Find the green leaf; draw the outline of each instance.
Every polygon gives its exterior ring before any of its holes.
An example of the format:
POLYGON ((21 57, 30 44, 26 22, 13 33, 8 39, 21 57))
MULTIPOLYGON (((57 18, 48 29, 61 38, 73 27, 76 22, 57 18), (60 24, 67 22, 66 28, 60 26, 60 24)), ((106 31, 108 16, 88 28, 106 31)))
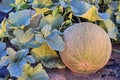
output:
POLYGON ((119 13, 116 17, 116 21, 119 25, 120 23, 120 15, 119 13))
POLYGON ((35 35, 36 42, 37 40, 39 43, 46 42, 49 46, 51 49, 59 51, 63 51, 64 49, 64 44, 65 46, 63 39, 62 41, 62 37, 59 35, 62 35, 62 33, 55 29, 53 30, 51 30, 51 26, 47 25, 45 25, 41 30, 41 34, 40 32, 35 35))
POLYGON ((42 33, 44 37, 47 37, 51 32, 51 26, 49 25, 45 25, 41 30, 42 33))
POLYGON ((20 80, 49 80, 49 78, 46 72, 43 68, 41 64, 39 63, 36 67, 32 68, 29 64, 26 64, 24 67, 24 72, 22 76, 17 79, 20 80))
POLYGON ((70 0, 59 0, 60 3, 62 7, 68 7, 68 6, 70 2, 70 0))
POLYGON ((107 28, 107 32, 109 36, 111 39, 115 39, 116 40, 117 39, 118 31, 118 30, 114 23, 109 19, 108 20, 103 22, 102 25, 99 25, 103 27, 103 28, 107 28))
POLYGON ((107 20, 109 18, 109 14, 105 13, 100 13, 98 12, 98 8, 96 6, 92 5, 89 4, 83 1, 75 0, 76 1, 71 1, 70 4, 71 9, 73 12, 75 16, 77 16, 87 19, 91 21, 102 20, 107 20))
POLYGON ((35 14, 35 11, 33 10, 21 10, 23 11, 14 12, 16 13, 12 12, 10 13, 8 18, 8 22, 10 22, 7 24, 12 24, 12 26, 11 26, 7 25, 9 26, 5 25, 8 27, 20 27, 24 25, 25 26, 29 24, 30 22, 31 17, 35 14))
POLYGON ((25 1, 26 0, 15 0, 15 4, 18 5, 19 5, 25 1))
POLYGON ((41 19, 40 24, 39 23, 40 28, 43 28, 46 24, 51 25, 52 28, 54 29, 58 29, 62 24, 64 20, 62 16, 59 14, 55 15, 57 16, 49 15, 41 19))
POLYGON ((52 15, 55 16, 56 16, 60 13, 58 12, 61 12, 61 7, 59 7, 55 8, 52 12, 52 15))
POLYGON ((118 11, 116 15, 116 23, 120 24, 120 5, 118 8, 118 11))
POLYGON ((16 31, 15 29, 13 33, 15 36, 15 38, 11 39, 11 43, 18 46, 19 48, 23 48, 34 47, 39 45, 41 45, 37 43, 34 39, 34 35, 31 31, 31 29, 28 29, 25 33, 21 30, 20 29, 16 29, 16 31))
POLYGON ((88 10, 85 14, 81 15, 82 18, 85 18, 91 21, 102 20, 107 20, 109 16, 108 14, 104 13, 98 13, 98 11, 97 7, 94 6, 88 10))
POLYGON ((117 10, 118 8, 118 3, 115 1, 111 1, 111 3, 110 1, 108 5, 109 7, 109 8, 113 10, 117 10))
POLYGON ((9 54, 1 58, 0 65, 2 67, 8 65, 8 67, 7 68, 10 73, 11 76, 18 77, 22 76, 23 71, 23 67, 26 63, 27 61, 31 63, 34 63, 35 61, 33 57, 29 55, 30 56, 27 56, 28 52, 29 54, 28 49, 23 49, 16 51, 15 51, 11 48, 7 48, 7 54, 9 54))
POLYGON ((52 5, 52 1, 50 0, 34 0, 32 4, 32 8, 41 8, 46 7, 52 5))
POLYGON ((22 38, 23 38, 23 42, 26 43, 30 41, 34 36, 34 34, 29 30, 31 29, 27 30, 24 34, 22 38))
POLYGON ((87 12, 87 11, 93 6, 83 1, 76 0, 74 1, 72 0, 70 3, 71 10, 73 11, 75 16, 80 16, 87 12))
POLYGON ((61 36, 55 35, 57 34, 53 32, 46 38, 45 42, 47 42, 47 43, 51 49, 59 51, 63 51, 64 49, 65 44, 64 43, 61 36))
POLYGON ((15 2, 15 0, 2 0, 2 3, 9 6, 10 4, 15 2))
POLYGON ((0 3, 0 11, 6 13, 7 13, 12 10, 12 7, 10 7, 10 4, 16 2, 13 0, 2 0, 2 3, 0 3))
POLYGON ((0 61, 2 57, 6 55, 7 55, 5 48, 6 50, 6 43, 2 42, 0 42, 0 61))
POLYGON ((0 78, 0 80, 5 80, 2 78, 0 78))
POLYGON ((6 13, 7 13, 12 10, 12 7, 5 5, 0 3, 0 11, 6 13))
POLYGON ((34 56, 37 61, 46 60, 52 58, 57 58, 58 56, 56 52, 57 51, 55 51, 51 49, 50 48, 45 42, 44 45, 43 43, 40 47, 36 48, 33 48, 31 51, 32 55, 34 56))
POLYGON ((65 68, 65 66, 58 55, 56 51, 52 50, 45 42, 43 45, 38 48, 35 48, 31 50, 32 55, 34 56, 37 61, 42 63, 45 67, 50 68, 65 68))
POLYGON ((18 77, 20 77, 22 74, 22 69, 19 64, 15 63, 11 63, 7 68, 9 71, 11 76, 18 77))
POLYGON ((57 58, 53 58, 52 60, 52 58, 48 60, 41 61, 41 62, 45 67, 50 68, 55 68, 62 69, 66 67, 63 63, 61 59, 59 57, 57 58))
POLYGON ((46 12, 50 10, 49 8, 41 8, 43 9, 38 8, 34 8, 36 12, 35 16, 36 15, 38 15, 42 14, 42 15, 46 12))
POLYGON ((23 38, 22 38, 24 34, 24 32, 23 31, 19 29, 15 29, 13 33, 15 36, 17 41, 21 42, 19 43, 24 43, 23 40, 23 38))

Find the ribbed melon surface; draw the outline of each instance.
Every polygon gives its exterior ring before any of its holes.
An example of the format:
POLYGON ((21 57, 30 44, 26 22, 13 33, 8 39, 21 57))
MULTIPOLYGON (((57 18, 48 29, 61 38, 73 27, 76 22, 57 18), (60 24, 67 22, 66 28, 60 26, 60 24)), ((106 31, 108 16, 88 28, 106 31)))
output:
POLYGON ((82 23, 76 24, 72 26, 71 26, 65 30, 63 34, 63 38, 65 42, 65 49, 64 51, 60 53, 60 55, 64 63, 68 68, 74 72, 81 73, 91 73, 95 72, 104 67, 110 58, 111 52, 111 44, 108 34, 99 26, 95 24, 88 22, 84 22, 82 23))

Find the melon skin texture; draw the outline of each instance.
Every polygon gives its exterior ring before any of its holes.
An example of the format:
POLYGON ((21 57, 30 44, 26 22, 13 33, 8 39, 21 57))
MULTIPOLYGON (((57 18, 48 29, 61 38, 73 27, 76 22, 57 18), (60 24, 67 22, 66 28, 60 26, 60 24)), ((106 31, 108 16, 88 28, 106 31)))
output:
POLYGON ((64 64, 72 71, 78 73, 86 74, 93 73, 99 70, 105 66, 109 60, 110 59, 112 47, 111 44, 108 34, 99 26, 95 24, 88 22, 82 22, 84 23, 79 23, 69 27, 63 33, 63 38, 65 42, 65 50, 60 53, 61 58, 64 64))

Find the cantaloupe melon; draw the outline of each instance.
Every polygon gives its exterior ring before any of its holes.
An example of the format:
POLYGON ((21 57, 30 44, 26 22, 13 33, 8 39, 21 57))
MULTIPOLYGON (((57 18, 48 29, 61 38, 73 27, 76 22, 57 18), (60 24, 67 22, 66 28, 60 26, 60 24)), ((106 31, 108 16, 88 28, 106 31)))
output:
POLYGON ((95 24, 88 22, 82 22, 84 23, 79 23, 72 26, 71 26, 65 30, 63 34, 63 38, 65 42, 65 50, 60 53, 61 58, 63 62, 68 68, 74 72, 85 74, 83 73, 93 73, 99 70, 104 67, 110 58, 111 52, 111 44, 108 34, 99 26, 95 24))

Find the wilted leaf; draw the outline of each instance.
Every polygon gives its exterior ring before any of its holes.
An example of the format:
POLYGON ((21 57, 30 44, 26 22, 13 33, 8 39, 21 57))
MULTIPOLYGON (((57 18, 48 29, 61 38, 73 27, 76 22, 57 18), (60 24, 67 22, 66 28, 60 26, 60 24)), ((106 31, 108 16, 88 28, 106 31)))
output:
POLYGON ((39 24, 42 18, 42 15, 40 13, 39 15, 35 15, 31 18, 30 23, 27 27, 31 28, 35 28, 39 27, 39 24))
POLYGON ((45 42, 43 45, 38 48, 35 48, 31 50, 32 55, 36 58, 36 60, 42 63, 45 67, 50 68, 65 68, 65 67, 61 60, 56 51, 55 51, 50 48, 49 47, 45 42))
POLYGON ((41 64, 39 63, 36 67, 32 68, 29 64, 26 64, 24 67, 24 72, 22 76, 17 79, 20 80, 49 80, 49 78, 46 72, 43 68, 41 64))
POLYGON ((43 28, 46 24, 51 25, 52 28, 54 29, 59 28, 62 24, 64 20, 63 17, 59 14, 55 16, 51 15, 49 15, 41 19, 40 24, 39 23, 40 28, 43 28))

